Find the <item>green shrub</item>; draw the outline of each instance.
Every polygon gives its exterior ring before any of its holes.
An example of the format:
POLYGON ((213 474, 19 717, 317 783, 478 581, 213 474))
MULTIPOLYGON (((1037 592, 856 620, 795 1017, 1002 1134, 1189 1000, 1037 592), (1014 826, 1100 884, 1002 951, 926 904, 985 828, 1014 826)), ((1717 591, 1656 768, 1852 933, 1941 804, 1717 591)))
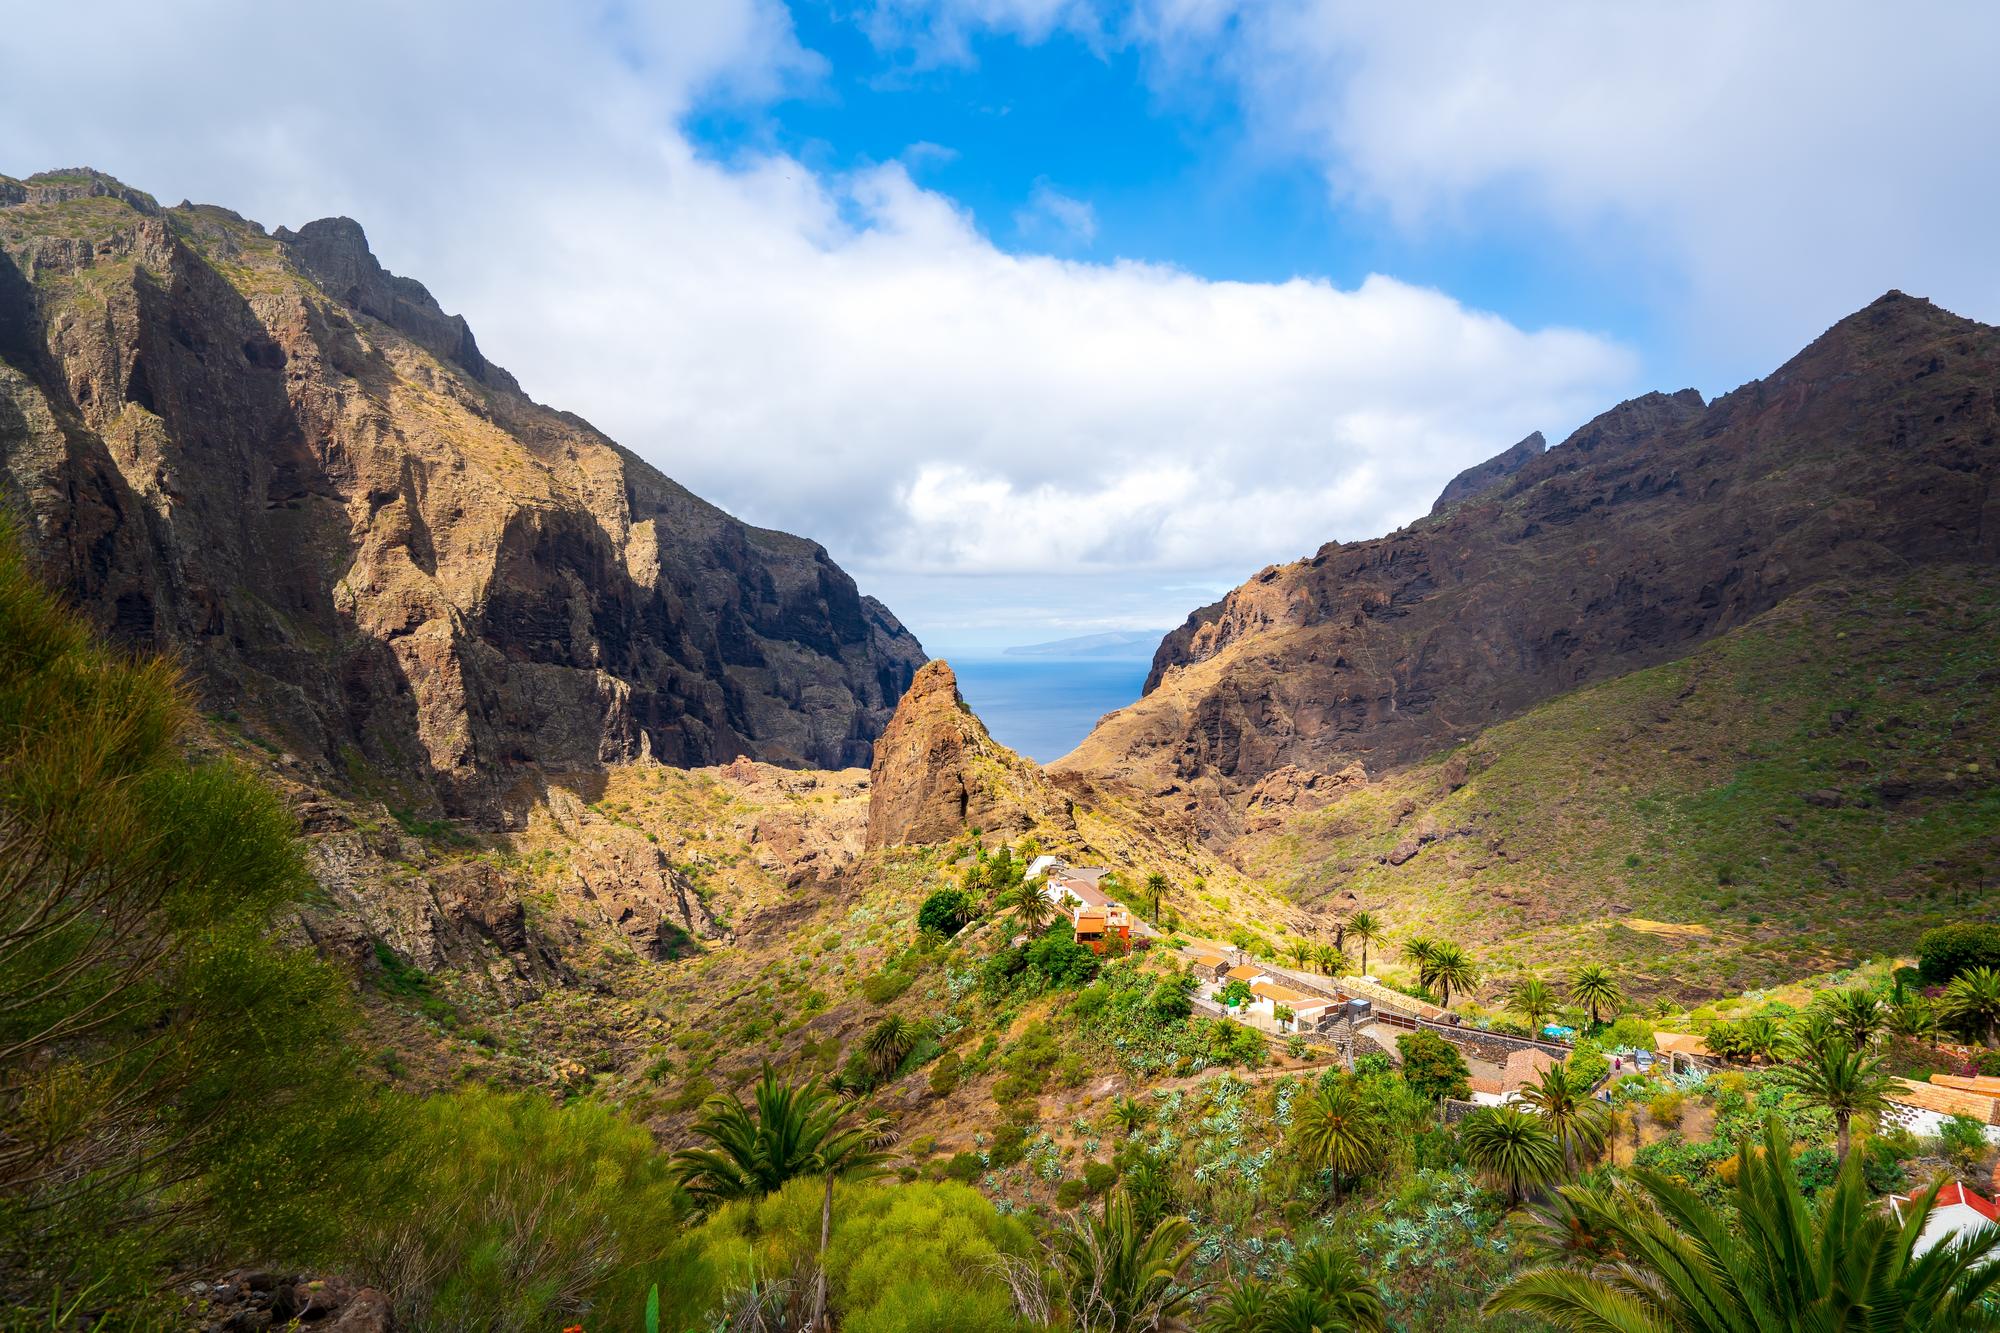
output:
POLYGON ((1016 1119, 1006 1122, 996 1130, 989 1154, 990 1161, 995 1168, 1004 1168, 1017 1164, 1025 1157, 1027 1140, 1032 1123, 1016 1119))
POLYGON ((7 965, 0 969, 1 1140, 6 1146, 0 1212, 0 1325, 33 1307, 46 1328, 50 1291, 89 1291, 108 1328, 158 1323, 150 1298, 168 1264, 199 1254, 306 1263, 329 1254, 364 1213, 393 1205, 395 1180, 375 1167, 394 1131, 394 1116, 356 1074, 368 1053, 353 1041, 355 1017, 345 980, 313 954, 275 944, 276 927, 314 887, 287 808, 260 778, 231 762, 192 762, 182 748, 194 721, 173 667, 108 650, 28 574, 10 533, 0 532, 0 877, 0 931, 7 965))
POLYGON ((929 1088, 934 1096, 947 1096, 957 1088, 961 1077, 962 1059, 956 1052, 946 1052, 933 1064, 929 1077, 929 1088))
POLYGON ((408 1205, 364 1234, 358 1247, 366 1270, 411 1275, 398 1292, 400 1317, 416 1327, 537 1331, 579 1320, 594 1308, 637 1309, 650 1282, 639 1266, 671 1248, 688 1209, 648 1131, 606 1107, 585 1100, 559 1106, 541 1095, 469 1091, 424 1102, 392 1167, 410 1173, 416 1185, 408 1205))
POLYGON ((862 993, 870 1002, 879 1006, 888 1004, 903 994, 915 980, 909 972, 892 968, 885 968, 864 978, 861 984, 862 993))
POLYGON ((1059 921, 1026 948, 1026 961, 1029 967, 1038 971, 1053 984, 1063 986, 1081 986, 1096 974, 1099 964, 1097 956, 1086 947, 1076 942, 1072 928, 1067 923, 1059 921))
POLYGON ((1918 952, 1919 972, 1926 983, 1936 985, 1948 983, 1962 972, 1979 967, 2000 968, 2000 926, 1987 923, 1958 923, 1935 928, 1924 933, 1919 939, 1918 952))
POLYGON ((1090 1161, 1085 1164, 1082 1179, 1089 1193, 1095 1195, 1103 1193, 1116 1183, 1119 1173, 1117 1168, 1109 1163, 1090 1161))
POLYGON ((967 1151, 963 1151, 954 1155, 945 1166, 945 1174, 951 1179, 968 1184, 977 1180, 985 1172, 985 1165, 977 1154, 967 1151))
POLYGON ((971 895, 961 889, 942 889, 930 895, 920 907, 917 919, 918 929, 935 929, 947 937, 954 936, 964 927, 974 909, 971 895))
POLYGON ((1397 1047, 1403 1058, 1402 1077, 1411 1090, 1432 1103, 1447 1097, 1463 1099, 1469 1095, 1469 1070, 1462 1056, 1456 1048, 1434 1033, 1420 1030, 1397 1036, 1397 1047))
POLYGON ((1065 1179, 1058 1186, 1055 1199, 1057 1208, 1067 1211, 1071 1210, 1090 1196, 1090 1192, 1085 1182, 1079 1179, 1065 1179))
MULTIPOLYGON (((998 1333, 1015 1330, 1011 1299, 993 1269, 998 1256, 1033 1254, 1034 1241, 1021 1221, 1003 1216, 978 1192, 956 1182, 844 1183, 836 1185, 827 1265, 830 1309, 842 1333, 998 1333)), ((758 1201, 726 1204, 670 1251, 649 1280, 658 1279, 664 1302, 663 1328, 712 1328, 717 1299, 754 1278, 766 1282, 807 1276, 818 1252, 821 1199, 820 1182, 801 1178, 758 1201)))

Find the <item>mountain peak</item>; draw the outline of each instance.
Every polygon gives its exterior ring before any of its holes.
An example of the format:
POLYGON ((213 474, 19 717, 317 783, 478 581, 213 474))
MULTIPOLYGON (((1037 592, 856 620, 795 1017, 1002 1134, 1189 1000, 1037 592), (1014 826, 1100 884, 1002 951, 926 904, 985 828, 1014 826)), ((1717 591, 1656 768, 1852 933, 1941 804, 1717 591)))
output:
POLYGON ((1012 834, 1052 825, 1074 828, 1067 800, 1058 794, 1038 767, 997 743, 960 695, 954 671, 946 661, 934 658, 919 669, 875 745, 871 771, 867 844, 870 849, 901 844, 929 844, 947 841, 969 828, 1012 834))
POLYGON ((1432 516, 1490 490, 1520 471, 1529 461, 1545 452, 1547 444, 1541 431, 1535 431, 1503 452, 1460 472, 1441 492, 1431 511, 1432 516))
POLYGON ((373 254, 362 226, 350 217, 336 216, 308 222, 295 231, 281 226, 272 235, 286 246, 297 265, 332 298, 358 312, 390 325, 435 355, 456 364, 486 385, 519 393, 518 383, 504 370, 485 360, 464 317, 445 313, 423 283, 388 272, 373 254))

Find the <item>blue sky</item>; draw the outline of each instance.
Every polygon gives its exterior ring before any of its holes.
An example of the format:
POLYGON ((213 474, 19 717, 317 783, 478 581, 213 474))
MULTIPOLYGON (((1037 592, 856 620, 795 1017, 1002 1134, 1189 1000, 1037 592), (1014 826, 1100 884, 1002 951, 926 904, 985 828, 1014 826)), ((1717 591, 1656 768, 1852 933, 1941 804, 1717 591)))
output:
POLYGON ((721 98, 699 107, 685 127, 701 148, 722 158, 776 150, 829 173, 903 159, 921 182, 958 202, 997 245, 1019 252, 1146 260, 1181 266, 1211 279, 1270 282, 1308 275, 1350 286, 1378 271, 1443 290, 1525 326, 1564 324, 1596 329, 1636 347, 1666 378, 1733 373, 1663 338, 1639 291, 1651 280, 1614 246, 1597 251, 1495 205, 1474 224, 1407 229, 1370 202, 1336 200, 1324 172, 1311 160, 1259 145, 1234 89, 1218 82, 1160 88, 1158 60, 1142 46, 1057 30, 1035 40, 993 29, 970 33, 964 57, 940 62, 871 36, 871 12, 851 4, 796 3, 789 9, 800 43, 825 61, 821 72, 770 103, 721 98), (1088 239, 1066 234, 1033 207, 1046 189, 1089 206, 1096 228, 1088 239))
POLYGON ((1171 624, 1267 564, 1386 531, 1423 513, 1446 479, 1537 429, 1554 440, 1631 393, 1692 385, 1712 395, 1770 370, 1838 319, 1894 286, 1989 322, 2000 320, 1999 6, 1960 0, 1897 8, 1853 0, 1659 0, 1386 6, 1327 0, 598 0, 352 0, 339 23, 260 0, 99 0, 91 48, 92 96, 74 95, 72 15, 54 4, 24 8, 0 35, 0 172, 93 164, 163 198, 221 203, 273 227, 340 213, 361 221, 384 264, 421 280, 537 398, 580 414, 693 490, 753 522, 813 536, 940 653, 1171 624))

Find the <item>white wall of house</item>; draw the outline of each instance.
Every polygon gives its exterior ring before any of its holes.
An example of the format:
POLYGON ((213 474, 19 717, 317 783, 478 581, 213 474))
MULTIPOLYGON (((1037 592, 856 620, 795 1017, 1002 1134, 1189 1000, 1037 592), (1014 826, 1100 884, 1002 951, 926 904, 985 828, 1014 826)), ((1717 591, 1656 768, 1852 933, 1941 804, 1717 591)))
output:
POLYGON ((1914 1255, 1921 1256, 1939 1245, 1951 1243, 1994 1224, 1972 1207, 1961 1203, 1934 1209, 1913 1248, 1914 1255))
MULTIPOLYGON (((1943 1127, 1952 1117, 1941 1112, 1895 1102, 1891 1102, 1882 1115, 1883 1122, 1898 1124, 1920 1137, 1934 1137, 1941 1133, 1943 1127)), ((1983 1130, 1987 1143, 2000 1145, 2000 1126, 1986 1125, 1983 1130)))

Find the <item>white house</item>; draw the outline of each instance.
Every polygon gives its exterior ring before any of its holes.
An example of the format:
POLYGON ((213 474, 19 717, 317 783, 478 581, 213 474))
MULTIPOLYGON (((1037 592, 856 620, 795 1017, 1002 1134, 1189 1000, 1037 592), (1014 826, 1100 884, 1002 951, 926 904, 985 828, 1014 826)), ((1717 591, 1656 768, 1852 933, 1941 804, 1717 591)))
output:
MULTIPOLYGON (((1919 1257, 1940 1245, 1948 1244, 2000 1223, 2000 1210, 1991 1202, 1954 1181, 1941 1188, 1923 1229, 1913 1247, 1913 1257, 1919 1257)), ((1892 1196, 1891 1204, 1900 1219, 1912 1196, 1892 1196)))
POLYGON ((1033 880, 1049 874, 1054 871, 1068 869, 1062 858, 1054 855, 1042 854, 1030 861, 1024 873, 1024 879, 1033 880))

